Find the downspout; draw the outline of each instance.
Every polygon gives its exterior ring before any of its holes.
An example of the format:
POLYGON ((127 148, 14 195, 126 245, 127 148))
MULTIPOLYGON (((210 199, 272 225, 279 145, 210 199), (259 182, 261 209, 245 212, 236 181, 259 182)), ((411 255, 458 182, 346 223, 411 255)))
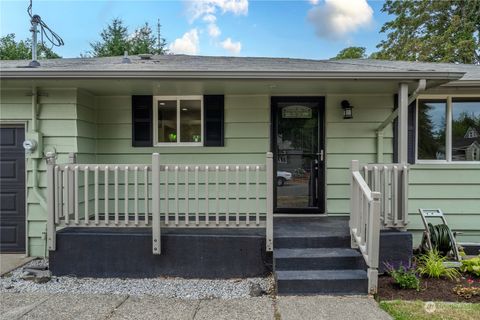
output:
MULTIPOLYGON (((383 150, 383 145, 384 129, 398 117, 399 108, 398 108, 392 112, 382 124, 378 127, 376 131, 377 141, 377 163, 384 163, 383 150)), ((408 105, 415 101, 419 94, 426 89, 426 79, 419 79, 417 87, 414 91, 408 98, 408 105)))
MULTIPOLYGON (((33 176, 33 188, 32 190, 34 195, 39 201, 41 207, 45 210, 47 210, 47 205, 46 200, 40 192, 38 181, 39 181, 38 176, 38 165, 42 159, 35 158, 31 158, 32 162, 33 170, 32 174, 33 176)), ((38 92, 37 87, 33 87, 32 94, 32 122, 31 131, 37 132, 38 128, 38 121, 37 117, 38 105, 38 92)))

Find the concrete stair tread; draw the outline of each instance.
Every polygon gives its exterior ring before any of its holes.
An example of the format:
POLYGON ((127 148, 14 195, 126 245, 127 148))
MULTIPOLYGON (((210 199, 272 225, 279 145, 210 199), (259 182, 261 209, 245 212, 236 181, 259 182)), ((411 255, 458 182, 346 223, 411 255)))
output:
POLYGON ((361 253, 356 250, 348 248, 280 248, 274 250, 274 259, 291 258, 324 258, 357 257, 361 257, 361 253))
POLYGON ((276 276, 278 281, 287 280, 330 280, 334 281, 345 280, 367 280, 367 273, 365 270, 355 269, 346 269, 344 270, 280 270, 276 271, 276 276))

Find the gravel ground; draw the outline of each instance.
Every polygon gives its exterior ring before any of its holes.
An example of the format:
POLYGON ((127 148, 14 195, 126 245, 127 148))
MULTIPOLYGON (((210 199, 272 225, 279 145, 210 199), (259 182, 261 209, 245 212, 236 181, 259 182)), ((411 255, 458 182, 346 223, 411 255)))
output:
POLYGON ((134 296, 150 295, 171 298, 194 299, 209 299, 213 298, 228 299, 257 296, 259 290, 269 293, 273 292, 274 282, 273 277, 219 280, 168 278, 133 279, 107 278, 93 278, 59 277, 52 276, 50 281, 42 284, 22 279, 24 273, 23 268, 48 265, 48 260, 39 259, 32 261, 24 266, 13 271, 0 278, 0 292, 43 293, 102 294, 124 294, 134 296))

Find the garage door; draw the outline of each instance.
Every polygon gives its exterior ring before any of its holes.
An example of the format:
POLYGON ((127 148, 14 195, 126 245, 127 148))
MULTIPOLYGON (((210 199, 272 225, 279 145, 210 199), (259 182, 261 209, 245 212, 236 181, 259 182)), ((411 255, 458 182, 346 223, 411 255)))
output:
POLYGON ((25 154, 22 146, 25 136, 24 126, 10 126, 2 125, 0 128, 0 223, 0 236, 1 240, 0 247, 0 252, 25 252, 25 158, 25 154))

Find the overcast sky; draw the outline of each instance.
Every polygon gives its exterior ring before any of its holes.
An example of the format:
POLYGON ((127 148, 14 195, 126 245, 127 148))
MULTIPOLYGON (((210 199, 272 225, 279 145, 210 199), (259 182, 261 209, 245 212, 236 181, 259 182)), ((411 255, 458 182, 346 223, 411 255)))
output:
MULTIPOLYGON (((146 21, 156 30, 157 19, 161 20, 163 37, 166 38, 170 51, 176 53, 207 55, 223 55, 289 57, 323 59, 330 58, 343 48, 349 46, 365 46, 368 53, 375 51, 375 45, 386 36, 379 33, 380 28, 389 17, 380 12, 383 3, 379 1, 353 0, 307 0, 285 1, 223 0, 173 1, 152 0, 148 1, 115 1, 93 0, 75 1, 63 0, 51 1, 33 0, 33 13, 40 15, 45 22, 65 40, 65 46, 54 50, 64 57, 76 57, 90 50, 89 43, 98 40, 101 30, 115 17, 122 18, 131 32, 146 21)), ((18 40, 30 37, 29 29, 30 25, 27 9, 29 0, 0 0, 0 35, 15 33, 18 40)))

